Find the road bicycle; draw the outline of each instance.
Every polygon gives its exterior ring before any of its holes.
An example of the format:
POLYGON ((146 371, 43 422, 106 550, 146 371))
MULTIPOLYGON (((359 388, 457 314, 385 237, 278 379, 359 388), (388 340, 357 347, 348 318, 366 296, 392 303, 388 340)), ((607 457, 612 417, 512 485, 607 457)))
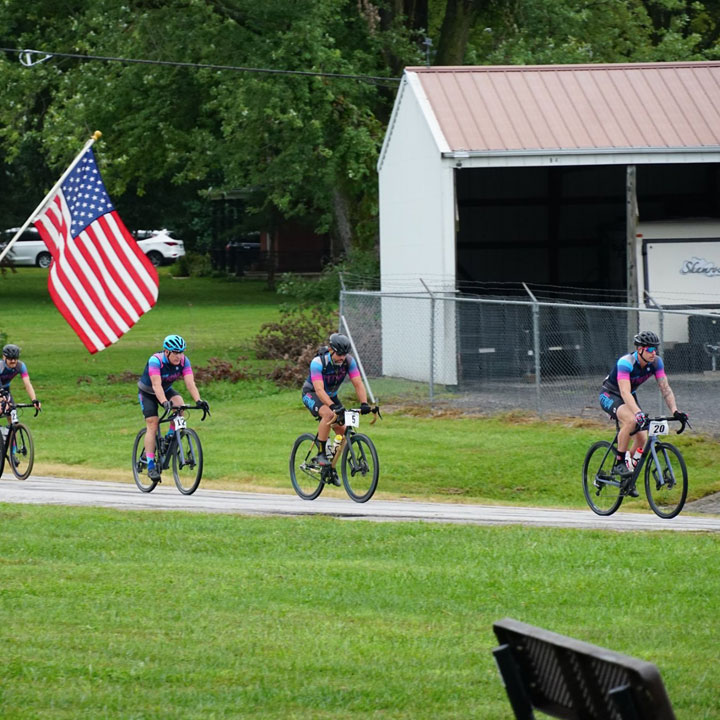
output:
POLYGON ((587 452, 583 467, 583 490, 588 505, 597 515, 609 516, 619 508, 624 499, 635 486, 643 471, 646 496, 651 509, 661 518, 673 518, 682 510, 687 496, 688 486, 687 468, 681 452, 671 444, 660 439, 669 433, 669 422, 681 422, 681 427, 676 434, 683 433, 688 420, 671 417, 655 417, 649 419, 631 435, 641 430, 648 430, 648 438, 632 475, 624 477, 612 471, 616 462, 617 441, 619 426, 616 419, 616 434, 612 442, 600 441, 593 444, 587 452))
POLYGON ((26 408, 34 408, 36 417, 41 409, 30 403, 23 403, 17 404, 10 400, 8 394, 4 393, 0 396, 0 421, 4 418, 9 419, 9 426, 2 425, 2 446, 0 454, 0 476, 3 474, 6 457, 16 478, 23 481, 28 478, 32 470, 34 462, 34 442, 29 428, 19 421, 19 415, 18 410, 26 408))
MULTIPOLYGON (((178 490, 183 494, 190 495, 195 492, 200 483, 203 469, 203 453, 201 443, 196 431, 187 426, 187 421, 180 411, 203 409, 202 422, 210 413, 205 409, 192 405, 174 406, 160 417, 156 437, 155 463, 160 471, 166 470, 172 465, 174 480, 178 490), (162 432, 161 425, 174 421, 175 431, 168 440, 162 432)), ((147 473, 147 459, 145 455, 144 442, 147 427, 138 432, 133 445, 132 466, 135 483, 142 492, 148 493, 153 491, 162 478, 150 478, 147 473)))
MULTIPOLYGON (((367 502, 373 495, 377 487, 379 475, 379 463, 377 451, 372 441, 368 436, 358 432, 360 413, 359 409, 346 410, 343 419, 346 431, 341 443, 335 450, 329 465, 321 466, 313 460, 320 450, 317 434, 304 433, 295 440, 290 457, 289 466, 291 481, 295 491, 302 500, 314 500, 320 495, 326 485, 340 486, 337 469, 339 463, 343 485, 349 497, 357 503, 367 502)), ((371 411, 374 416, 371 425, 381 416, 379 406, 375 406, 371 411)), ((336 424, 340 418, 336 415, 332 424, 336 424)), ((327 446, 330 450, 331 444, 328 440, 327 446)))

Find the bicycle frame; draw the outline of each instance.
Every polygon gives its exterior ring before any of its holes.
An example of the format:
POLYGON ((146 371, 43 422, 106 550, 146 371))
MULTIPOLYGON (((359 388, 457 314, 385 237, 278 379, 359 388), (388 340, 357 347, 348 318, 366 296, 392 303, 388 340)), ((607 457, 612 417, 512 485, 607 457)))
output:
MULTIPOLYGON (((169 469, 171 460, 177 449, 181 463, 185 465, 186 461, 183 445, 178 443, 179 431, 187 427, 187 420, 181 413, 185 410, 198 410, 197 406, 181 405, 183 406, 174 406, 170 412, 166 412, 159 420, 156 435, 156 452, 159 456, 159 460, 158 465, 164 470, 169 469), (161 430, 161 425, 175 421, 175 431, 169 443, 165 445, 165 438, 161 430)), ((206 418, 207 411, 203 410, 203 416, 201 422, 206 418)))
MULTIPOLYGON (((345 431, 342 442, 336 448, 330 464, 328 467, 335 470, 338 461, 341 456, 346 445, 348 445, 348 451, 353 463, 357 463, 357 458, 353 447, 353 443, 348 443, 349 438, 358 433, 353 426, 338 422, 339 418, 336 413, 334 419, 330 424, 332 428, 336 425, 341 425, 345 427, 345 431)), ((378 405, 371 411, 374 416, 370 422, 371 425, 375 423, 378 417, 382 418, 378 405)), ((307 461, 312 453, 312 446, 319 447, 318 438, 319 430, 315 435, 311 448, 305 459, 307 461)), ((328 468, 323 468, 323 472, 321 472, 321 477, 325 478, 328 473, 328 468)), ((353 408, 345 412, 360 413, 360 408, 353 408)))
MULTIPOLYGON (((656 449, 656 446, 659 440, 665 433, 661 434, 658 433, 652 434, 648 431, 648 436, 644 446, 642 454, 631 476, 623 480, 618 481, 610 479, 604 479, 603 483, 625 490, 632 486, 640 476, 649 456, 653 456, 652 457, 657 466, 659 466, 659 460, 656 449)), ((660 417, 648 418, 646 425, 633 431, 631 437, 642 430, 647 430, 654 421, 660 423, 675 420, 671 415, 670 417, 660 417)), ((616 434, 602 461, 612 452, 617 452, 617 440, 619 433, 619 424, 616 418, 616 434)), ((671 475, 672 483, 676 482, 672 468, 668 462, 668 468, 671 475)), ((667 452, 663 448, 663 454, 667 464, 668 461, 667 452)), ((661 484, 665 484, 664 478, 661 484)), ((682 432, 683 428, 677 432, 682 432)))

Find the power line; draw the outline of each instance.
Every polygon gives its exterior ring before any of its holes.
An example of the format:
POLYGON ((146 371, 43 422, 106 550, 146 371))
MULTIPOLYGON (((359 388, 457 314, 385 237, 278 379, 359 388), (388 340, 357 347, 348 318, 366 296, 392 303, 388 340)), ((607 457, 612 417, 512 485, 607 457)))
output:
POLYGON ((335 79, 347 79, 376 84, 396 84, 400 82, 400 78, 396 78, 323 72, 319 71, 299 71, 264 68, 169 61, 89 55, 28 49, 8 48, 1 47, 0 51, 10 54, 17 53, 22 64, 29 67, 55 57, 108 62, 116 62, 128 64, 144 64, 198 69, 227 70, 236 72, 257 73, 295 76, 320 77, 335 79), (32 60, 33 54, 45 56, 36 60, 32 60))

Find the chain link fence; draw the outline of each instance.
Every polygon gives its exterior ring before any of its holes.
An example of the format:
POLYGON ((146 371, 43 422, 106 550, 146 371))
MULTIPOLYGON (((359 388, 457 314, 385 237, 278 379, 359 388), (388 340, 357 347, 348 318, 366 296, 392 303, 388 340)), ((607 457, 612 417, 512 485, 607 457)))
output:
MULTIPOLYGON (((634 350, 632 338, 641 328, 655 331, 661 339, 661 353, 679 407, 704 426, 703 430, 712 434, 720 418, 720 314, 699 310, 679 310, 540 301, 534 299, 460 297, 450 292, 385 293, 374 291, 343 290, 340 298, 341 330, 351 336, 373 395, 385 402, 399 402, 457 408, 487 413, 520 410, 550 416, 607 418, 597 402, 602 381, 620 356, 634 350)), ((644 385, 637 394, 644 410, 651 412, 666 411, 655 382, 644 385)))

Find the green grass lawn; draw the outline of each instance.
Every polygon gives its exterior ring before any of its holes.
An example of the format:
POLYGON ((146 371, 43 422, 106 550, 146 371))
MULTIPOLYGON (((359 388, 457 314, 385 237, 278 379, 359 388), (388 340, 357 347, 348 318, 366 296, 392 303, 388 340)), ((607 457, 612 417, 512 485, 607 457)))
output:
MULTIPOLYGON (((130 463, 133 438, 144 422, 138 406, 135 382, 150 354, 159 350, 163 336, 173 331, 183 335, 189 343, 188 355, 195 366, 205 365, 212 356, 263 371, 270 364, 255 359, 250 343, 262 324, 278 318, 280 300, 259 281, 196 279, 175 280, 162 270, 159 304, 116 344, 96 355, 89 355, 50 301, 46 288, 46 271, 24 268, 0 278, 0 295, 4 308, 0 328, 12 342, 19 344, 44 410, 36 419, 27 411, 23 417, 33 430, 37 446, 35 474, 51 474, 132 482, 130 463), (108 376, 130 373, 126 382, 108 382, 108 376)), ((380 455, 381 475, 378 497, 408 497, 531 505, 585 507, 579 478, 584 454, 593 441, 610 435, 610 424, 534 420, 523 413, 492 418, 451 413, 431 416, 425 407, 389 403, 383 420, 370 427, 363 417, 363 429, 374 438, 380 455)), ((291 492, 287 464, 294 437, 316 426, 300 402, 300 389, 280 389, 265 378, 237 382, 214 382, 200 387, 203 396, 212 403, 212 417, 202 424, 195 420, 206 454, 203 487, 257 489, 291 492)), ((686 455, 690 472, 690 500, 720 490, 720 478, 714 470, 720 460, 717 442, 688 433, 674 439, 686 455)), ((644 499, 624 503, 623 508, 647 509, 644 499)), ((25 392, 17 378, 14 383, 16 397, 22 399, 25 392)), ((346 400, 352 400, 352 389, 345 390, 346 400)), ((326 491, 341 496, 342 490, 326 491)))
POLYGON ((508 719, 512 716, 492 658, 492 622, 508 616, 654 662, 659 667, 679 720, 720 718, 720 681, 715 670, 718 641, 716 556, 719 538, 712 534, 636 533, 349 521, 326 518, 264 518, 0 505, 0 718, 9 719, 144 718, 386 718, 414 720, 448 718, 508 719))

